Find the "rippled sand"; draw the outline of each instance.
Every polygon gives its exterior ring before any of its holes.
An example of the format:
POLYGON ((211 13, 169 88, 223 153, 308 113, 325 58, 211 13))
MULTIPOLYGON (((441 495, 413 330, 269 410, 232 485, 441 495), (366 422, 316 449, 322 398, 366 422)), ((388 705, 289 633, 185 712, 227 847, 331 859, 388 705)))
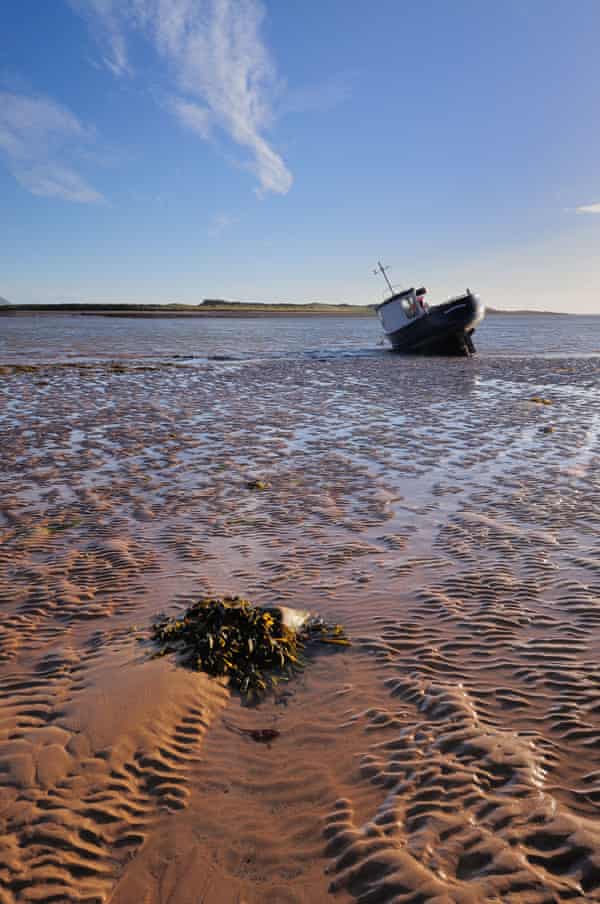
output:
POLYGON ((356 357, 155 365, 129 362, 5 369, 0 378, 0 901, 246 904, 335 902, 426 904, 600 901, 600 596, 599 359, 410 360, 383 353, 356 357), (145 633, 157 612, 172 612, 204 593, 240 593, 256 601, 312 609, 347 626, 353 648, 320 654, 297 682, 256 709, 243 707, 222 683, 150 658, 145 633), (231 726, 278 729, 281 735, 269 747, 231 730, 231 726), (269 484, 263 491, 248 487, 257 478, 269 484))

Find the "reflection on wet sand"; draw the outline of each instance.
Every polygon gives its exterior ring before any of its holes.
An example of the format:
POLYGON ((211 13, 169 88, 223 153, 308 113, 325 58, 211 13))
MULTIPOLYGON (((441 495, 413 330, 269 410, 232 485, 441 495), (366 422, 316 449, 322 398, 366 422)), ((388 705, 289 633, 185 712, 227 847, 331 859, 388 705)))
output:
POLYGON ((432 902, 511 902, 600 901, 600 641, 600 611, 598 359, 414 360, 381 354, 279 358, 243 362, 89 363, 85 366, 5 367, 0 386, 0 601, 0 821, 0 901, 220 902, 432 902), (244 707, 223 683, 149 657, 142 638, 157 612, 175 613, 200 595, 229 593, 318 612, 345 625, 354 642, 350 651, 319 655, 305 674, 256 710, 244 707), (227 720, 245 728, 274 728, 280 733, 271 749, 227 730, 227 720))

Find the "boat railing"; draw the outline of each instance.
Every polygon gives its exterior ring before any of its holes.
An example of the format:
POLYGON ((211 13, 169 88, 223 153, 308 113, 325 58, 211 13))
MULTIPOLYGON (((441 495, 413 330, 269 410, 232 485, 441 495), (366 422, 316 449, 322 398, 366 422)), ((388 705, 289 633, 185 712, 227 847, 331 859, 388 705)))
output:
POLYGON ((446 304, 459 301, 463 299, 471 293, 468 289, 463 292, 457 295, 445 299, 443 303, 446 304))

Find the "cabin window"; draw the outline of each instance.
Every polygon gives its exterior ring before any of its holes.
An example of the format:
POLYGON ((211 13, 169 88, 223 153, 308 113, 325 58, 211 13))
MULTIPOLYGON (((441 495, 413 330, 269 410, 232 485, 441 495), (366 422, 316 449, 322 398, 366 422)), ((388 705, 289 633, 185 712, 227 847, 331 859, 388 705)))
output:
POLYGON ((402 306, 407 318, 412 319, 416 315, 417 311, 417 307, 415 302, 413 298, 403 298, 402 301, 402 306))

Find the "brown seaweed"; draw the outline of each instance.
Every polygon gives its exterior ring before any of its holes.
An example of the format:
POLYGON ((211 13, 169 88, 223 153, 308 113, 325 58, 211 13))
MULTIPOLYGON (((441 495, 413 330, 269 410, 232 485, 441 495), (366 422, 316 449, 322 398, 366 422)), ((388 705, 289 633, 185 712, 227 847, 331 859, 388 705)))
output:
POLYGON ((179 616, 161 620, 152 625, 152 638, 158 646, 155 656, 176 653, 183 664, 216 677, 226 677, 230 685, 244 696, 258 699, 277 684, 278 680, 286 680, 305 666, 304 652, 308 644, 315 642, 344 646, 350 645, 341 626, 328 624, 318 617, 308 617, 297 630, 286 625, 281 609, 254 606, 247 600, 237 597, 200 599, 179 616))

